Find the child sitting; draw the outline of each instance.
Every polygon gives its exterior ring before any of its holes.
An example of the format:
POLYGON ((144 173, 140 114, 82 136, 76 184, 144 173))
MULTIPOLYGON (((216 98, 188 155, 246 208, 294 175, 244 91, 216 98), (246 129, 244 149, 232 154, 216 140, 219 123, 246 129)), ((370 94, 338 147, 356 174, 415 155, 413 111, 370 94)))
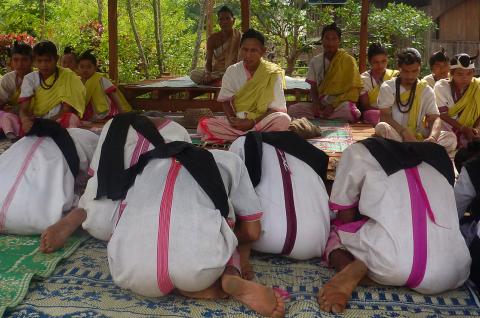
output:
POLYGON ((33 118, 46 118, 56 120, 63 128, 71 128, 78 127, 80 123, 79 117, 82 117, 85 107, 85 88, 80 79, 76 74, 69 69, 57 66, 58 58, 57 49, 54 43, 50 41, 41 41, 34 46, 33 51, 34 61, 38 70, 30 73, 24 77, 21 88, 19 101, 20 107, 20 118, 23 130, 27 133, 30 129, 33 123, 33 118))
POLYGON ((131 107, 119 90, 115 87, 113 83, 102 74, 97 71, 97 58, 89 50, 80 55, 78 60, 79 62, 78 66, 79 74, 86 88, 86 103, 85 112, 83 118, 85 120, 97 121, 109 118, 119 113, 131 111, 131 107))

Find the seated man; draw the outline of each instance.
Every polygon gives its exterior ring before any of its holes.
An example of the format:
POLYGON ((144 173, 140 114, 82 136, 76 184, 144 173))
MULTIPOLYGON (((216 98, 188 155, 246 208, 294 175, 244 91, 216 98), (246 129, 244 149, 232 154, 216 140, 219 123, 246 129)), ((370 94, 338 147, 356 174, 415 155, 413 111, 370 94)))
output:
POLYGON ((226 70, 229 66, 238 62, 238 56, 241 36, 242 36, 241 32, 233 28, 235 21, 233 13, 227 6, 222 6, 217 13, 218 20, 221 30, 218 32, 212 34, 207 41, 207 48, 205 69, 196 69, 191 72, 190 77, 197 84, 220 86, 222 78, 226 70))
POLYGON ((25 75, 32 72, 32 66, 33 60, 32 53, 32 49, 28 44, 15 42, 10 53, 12 71, 0 78, 0 131, 4 133, 9 140, 14 140, 21 135, 20 128, 20 121, 18 115, 18 99, 22 82, 25 75))
POLYGON ((79 197, 86 185, 88 168, 98 141, 98 136, 90 131, 76 128, 66 130, 53 121, 37 118, 27 136, 19 140, 0 156, 0 233, 22 234, 29 235, 42 233, 50 226, 59 221, 64 213, 77 205, 79 197))
POLYGON ((462 233, 469 247, 472 262, 470 270, 470 278, 476 285, 480 291, 480 197, 480 140, 477 139, 458 151, 455 157, 455 163, 460 174, 454 187, 456 203, 460 220, 462 233), (466 217, 466 212, 470 213, 466 217))
POLYGON ((81 54, 78 59, 78 72, 86 89, 86 102, 85 111, 82 119, 90 121, 100 121, 108 119, 119 113, 131 111, 131 107, 123 95, 111 81, 103 74, 97 71, 97 58, 92 54, 92 50, 88 50, 81 54))
POLYGON ((260 131, 282 131, 287 130, 290 123, 290 118, 286 113, 286 103, 283 90, 284 80, 284 72, 278 65, 265 61, 262 57, 265 52, 265 39, 262 33, 250 28, 242 37, 240 50, 243 61, 230 66, 223 77, 221 89, 217 100, 222 103, 227 118, 204 118, 199 121, 198 131, 204 141, 211 142, 218 142, 231 141, 251 130, 260 131))
POLYGON ((436 101, 440 112, 440 116, 443 121, 445 129, 456 133, 459 143, 459 147, 463 147, 469 142, 480 137, 479 127, 480 123, 480 80, 474 77, 474 73, 475 67, 473 61, 476 57, 471 57, 466 54, 460 54, 451 59, 451 79, 443 79, 437 82, 435 89, 436 101))
POLYGON ((375 130, 376 135, 382 137, 399 141, 421 141, 437 143, 445 147, 448 152, 454 151, 457 143, 455 135, 451 132, 441 131, 441 120, 439 116, 439 111, 436 104, 433 89, 424 81, 419 81, 418 77, 421 65, 421 57, 419 52, 413 48, 408 48, 401 51, 397 57, 397 62, 400 72, 397 78, 384 82, 381 87, 377 103, 380 110, 380 118, 381 122, 376 125, 375 130))
POLYGON ((85 88, 79 77, 69 69, 62 68, 57 66, 58 57, 56 45, 49 41, 41 41, 34 46, 33 51, 34 61, 38 69, 25 76, 22 85, 19 99, 20 107, 20 118, 23 130, 28 132, 33 122, 33 118, 38 117, 52 119, 58 122, 65 128, 78 127, 80 123, 79 117, 82 117, 85 107, 85 88))
MULTIPOLYGON (((96 199, 99 181, 97 172, 99 168, 100 160, 106 138, 111 133, 110 129, 113 120, 109 120, 104 126, 100 136, 98 144, 90 164, 89 173, 91 177, 88 182, 84 192, 78 204, 79 208, 72 211, 66 221, 70 220, 69 224, 65 224, 64 220, 50 227, 46 232, 46 242, 52 251, 57 249, 63 246, 68 236, 76 230, 83 222, 83 228, 96 238, 102 240, 109 240, 110 237, 125 207, 124 201, 120 199, 114 200, 103 198, 96 199)), ((151 118, 143 116, 139 116, 134 120, 135 125, 129 128, 123 144, 121 146, 124 154, 123 158, 116 158, 112 164, 119 164, 126 169, 136 164, 142 154, 155 147, 150 140, 151 131, 146 131, 142 127, 152 122, 152 127, 157 130, 166 142, 177 141, 191 142, 188 132, 181 126, 175 122, 161 118, 151 118)), ((132 116, 136 115, 126 114, 119 117, 132 116)))
POLYGON ((448 79, 450 69, 449 60, 443 49, 437 52, 433 53, 429 60, 429 65, 432 73, 424 77, 423 80, 426 81, 431 88, 434 88, 436 82, 442 79, 448 79))
POLYGON ((308 103, 303 102, 290 106, 288 110, 289 115, 295 118, 300 118, 305 117, 309 119, 317 118, 332 119, 342 119, 352 122, 356 122, 360 117, 360 112, 356 106, 362 84, 357 65, 355 59, 345 51, 339 48, 341 39, 341 29, 334 23, 324 27, 322 31, 322 43, 324 52, 314 57, 310 62, 306 81, 311 85, 310 91, 312 102, 308 103))
POLYGON ((155 297, 166 295, 176 289, 184 296, 198 298, 221 298, 230 295, 262 315, 276 317, 284 317, 284 302, 280 293, 258 284, 241 279, 238 258, 233 257, 237 243, 237 238, 230 226, 237 216, 248 221, 239 225, 237 235, 240 242, 244 243, 257 239, 260 233, 260 206, 248 176, 248 172, 239 157, 226 151, 208 151, 187 143, 178 141, 166 144, 151 122, 144 117, 136 117, 129 114, 115 117, 112 121, 103 145, 97 175, 98 184, 96 197, 99 201, 114 200, 123 200, 123 209, 108 245, 108 258, 113 280, 121 287, 146 296, 155 297), (125 170, 122 161, 124 152, 121 146, 125 143, 131 125, 148 138, 155 148, 141 155, 136 164, 125 170))
POLYGON ((253 243, 252 248, 258 251, 284 255, 301 260, 322 256, 329 232, 330 220, 330 210, 328 204, 328 195, 322 178, 326 177, 328 158, 326 154, 300 137, 296 133, 287 131, 266 133, 250 132, 244 137, 240 137, 232 144, 229 150, 239 155, 245 162, 263 211, 262 224, 262 232, 259 240, 253 243))
POLYGON ((326 250, 328 261, 338 272, 319 292, 318 299, 321 310, 338 313, 343 311, 348 300, 358 284, 366 275, 379 284, 397 286, 406 286, 420 293, 435 294, 459 287, 467 280, 471 261, 467 247, 460 231, 453 191, 454 175, 452 164, 444 148, 433 143, 402 143, 377 137, 364 140, 352 145, 344 151, 338 167, 330 198, 332 208, 337 210, 337 217, 333 224, 326 250))
POLYGON ((360 94, 359 103, 362 113, 363 119, 374 126, 379 123, 380 116, 380 112, 377 106, 377 101, 380 89, 383 82, 391 79, 399 75, 397 70, 387 69, 388 61, 388 56, 385 47, 378 43, 374 43, 369 46, 367 55, 370 66, 370 70, 361 74, 361 78, 363 83, 363 87, 360 94))

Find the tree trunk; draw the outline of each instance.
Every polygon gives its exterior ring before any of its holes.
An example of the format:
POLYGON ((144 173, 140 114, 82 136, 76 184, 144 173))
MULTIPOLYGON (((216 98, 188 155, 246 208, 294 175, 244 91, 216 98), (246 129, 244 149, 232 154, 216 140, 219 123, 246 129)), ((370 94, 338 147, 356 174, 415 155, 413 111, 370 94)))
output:
POLYGON ((103 0, 97 0, 98 14, 97 21, 98 19, 99 24, 103 25, 103 0))
POLYGON ((292 55, 286 57, 287 62, 287 66, 285 71, 285 75, 290 76, 291 76, 294 70, 296 61, 296 56, 292 54, 292 55))
POLYGON ((153 0, 154 20, 155 40, 156 44, 157 58, 157 62, 159 71, 159 75, 161 78, 163 71, 163 38, 161 21, 161 17, 160 0, 153 0))
POLYGON ((142 61, 144 67, 145 77, 149 79, 148 68, 148 64, 144 51, 143 47, 141 43, 139 35, 136 27, 134 13, 133 15, 131 0, 127 0, 126 5, 127 3, 127 10, 131 26, 134 36, 138 49, 140 57, 142 61))
POLYGON ((197 36, 195 44, 193 56, 192 61, 191 70, 192 70, 196 69, 198 61, 198 57, 201 43, 202 39, 202 34, 204 25, 206 10, 207 10, 208 0, 203 0, 203 2, 199 19, 199 21, 197 29, 197 36))
POLYGON ((46 23, 46 0, 40 0, 39 3, 39 7, 41 14, 41 20, 42 26, 41 28, 40 39, 45 39, 46 23))

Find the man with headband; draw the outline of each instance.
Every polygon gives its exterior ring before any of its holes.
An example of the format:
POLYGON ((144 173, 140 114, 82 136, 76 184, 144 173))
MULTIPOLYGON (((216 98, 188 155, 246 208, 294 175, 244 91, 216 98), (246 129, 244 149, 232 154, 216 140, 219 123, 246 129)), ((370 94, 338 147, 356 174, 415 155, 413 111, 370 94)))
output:
POLYGON ((464 147, 467 143, 480 136, 480 131, 478 130, 480 114, 480 79, 474 78, 474 74, 475 66, 473 62, 478 56, 471 57, 467 54, 463 53, 456 56, 450 60, 451 78, 441 80, 436 84, 435 89, 436 100, 445 129, 453 132, 457 135, 459 143, 459 147, 464 147))
POLYGON ((441 145, 449 152, 453 151, 456 147, 457 142, 455 135, 451 132, 441 130, 441 123, 440 114, 435 101, 435 96, 432 88, 428 86, 427 82, 418 80, 418 76, 421 68, 421 55, 415 48, 408 48, 401 51, 397 56, 397 62, 400 73, 398 77, 384 82, 381 87, 378 99, 378 107, 380 110, 380 123, 376 124, 375 131, 376 135, 382 137, 399 141, 410 142, 419 141, 432 142, 441 145))

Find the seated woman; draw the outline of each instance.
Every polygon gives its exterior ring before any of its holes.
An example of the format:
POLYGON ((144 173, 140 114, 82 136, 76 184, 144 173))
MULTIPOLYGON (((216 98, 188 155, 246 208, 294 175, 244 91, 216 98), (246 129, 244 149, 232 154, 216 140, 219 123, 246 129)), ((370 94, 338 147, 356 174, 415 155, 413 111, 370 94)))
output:
POLYGON ((403 143, 381 138, 369 138, 348 147, 343 153, 337 169, 329 204, 337 213, 326 249, 327 260, 338 272, 319 292, 318 299, 321 310, 338 313, 343 311, 349 298, 360 281, 367 276, 379 284, 397 286, 406 286, 422 294, 436 294, 459 287, 468 279, 471 260, 468 250, 459 228, 453 188, 454 174, 451 161, 444 148, 434 143, 403 143))
POLYGON ((221 30, 212 34, 208 39, 207 42, 206 64, 204 69, 196 69, 191 72, 190 77, 197 84, 220 86, 222 78, 227 68, 239 61, 239 49, 242 33, 234 28, 235 18, 231 9, 226 6, 222 6, 217 13, 218 22, 220 26, 221 30))
POLYGON ((380 121, 380 111, 377 107, 377 101, 380 89, 383 82, 391 79, 394 77, 398 76, 398 71, 389 69, 387 69, 388 61, 388 57, 386 49, 380 43, 374 43, 369 46, 367 55, 371 69, 361 74, 363 85, 359 100, 359 105, 362 112, 363 119, 374 126, 380 121))
POLYGON ((480 291, 480 196, 480 140, 476 139, 468 144, 465 148, 460 149, 455 156, 455 164, 460 174, 454 187, 456 203, 461 225, 461 229, 470 251, 472 262, 470 270, 470 278, 476 285, 480 291))
POLYGON ((448 79, 449 75, 450 68, 449 59, 445 52, 443 48, 442 50, 437 52, 433 53, 429 60, 429 65, 432 73, 424 77, 423 80, 427 82, 432 89, 438 81, 442 79, 448 79))
POLYGON ((77 72, 78 62, 77 55, 75 52, 74 48, 70 46, 68 46, 64 48, 63 55, 60 59, 60 63, 61 67, 70 69, 72 71, 76 73, 77 72))
POLYGON ((331 119, 342 119, 351 122, 357 122, 361 114, 356 105, 358 101, 362 83, 355 58, 339 47, 341 42, 341 29, 334 23, 324 27, 321 35, 324 52, 314 57, 310 62, 306 81, 311 84, 310 93, 312 102, 308 103, 302 102, 289 106, 288 114, 294 118, 300 118, 305 117, 308 119, 318 118, 331 119))
POLYGON ((245 163, 263 211, 262 224, 262 232, 258 241, 252 243, 252 248, 258 251, 283 255, 301 260, 322 256, 329 232, 330 220, 330 210, 328 204, 328 195, 323 180, 326 176, 328 157, 325 153, 312 145, 293 132, 286 131, 265 133, 251 132, 233 142, 229 150, 237 154, 245 163))
POLYGON ((474 77, 474 73, 475 67, 473 61, 477 57, 471 57, 466 54, 460 54, 451 59, 450 66, 451 79, 443 79, 437 82, 435 89, 436 101, 440 112, 440 116, 443 121, 443 126, 445 130, 452 131, 457 135, 458 141, 458 146, 462 147, 474 139, 480 138, 480 133, 479 129, 480 123, 480 80, 474 77))
POLYGON ((24 76, 31 72, 33 60, 32 53, 32 49, 28 44, 15 42, 10 52, 10 65, 13 70, 0 78, 0 132, 3 132, 8 139, 14 141, 23 134, 20 128, 20 120, 18 116, 18 99, 20 94, 20 90, 24 76))
MULTIPOLYGON (((86 185, 88 168, 98 141, 98 136, 90 131, 74 128, 66 130, 53 121, 37 118, 27 136, 19 140, 0 156, 0 221, 0 232, 26 235, 43 233, 48 227, 61 220, 63 214, 77 205, 79 197, 86 185)), ((46 251, 43 244, 41 250, 46 251)))
POLYGON ((21 91, 19 99, 20 107, 20 118, 23 130, 28 133, 32 125, 34 118, 44 118, 56 120, 65 128, 71 128, 78 127, 85 108, 85 88, 80 79, 76 74, 69 69, 57 66, 58 56, 56 47, 54 43, 45 40, 36 44, 33 49, 34 62, 39 71, 34 71, 25 76, 21 87, 21 91))
POLYGON ((102 74, 97 71, 97 58, 91 53, 91 49, 81 54, 78 59, 78 72, 86 89, 86 102, 85 111, 82 119, 89 121, 95 121, 108 119, 119 113, 131 111, 131 107, 126 100, 123 95, 114 85, 111 81, 102 74))
POLYGON ((240 46, 242 61, 228 67, 222 81, 222 85, 217 101, 222 102, 226 118, 204 118, 200 120, 197 129, 203 141, 221 143, 228 141, 232 141, 251 130, 260 131, 282 131, 287 130, 290 123, 290 118, 286 113, 286 103, 283 90, 284 82, 284 73, 280 66, 266 61, 262 57, 266 51, 264 34, 250 28, 242 37, 240 46))

